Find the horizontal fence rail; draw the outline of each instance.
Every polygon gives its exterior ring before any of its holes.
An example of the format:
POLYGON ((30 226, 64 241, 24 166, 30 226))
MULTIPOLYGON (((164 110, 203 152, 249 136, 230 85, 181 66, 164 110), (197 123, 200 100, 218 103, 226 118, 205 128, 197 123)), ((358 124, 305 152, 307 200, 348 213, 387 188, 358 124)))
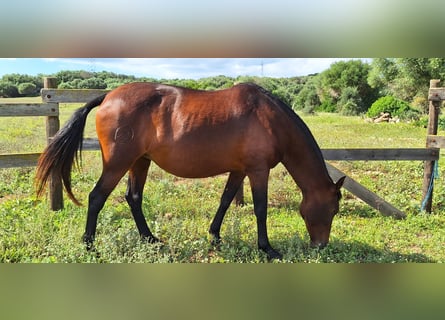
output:
POLYGON ((42 101, 46 102, 59 103, 84 103, 90 101, 99 96, 109 92, 111 90, 93 89, 42 89, 41 92, 42 101))
POLYGON ((37 165, 37 162, 40 155, 40 153, 28 153, 26 154, 6 154, 0 155, 0 168, 9 168, 28 167, 32 167, 37 165))
POLYGON ((390 160, 399 161, 430 161, 439 160, 440 150, 435 148, 415 148, 397 149, 393 148, 373 149, 321 149, 325 160, 342 161, 392 161, 390 160))
POLYGON ((33 116, 59 116, 59 111, 58 104, 53 103, 31 104, 19 104, 14 103, 10 104, 0 104, 0 117, 12 117, 33 116))
MULTIPOLYGON (((432 148, 419 148, 393 149, 389 148, 381 149, 358 149, 322 149, 322 153, 325 160, 334 161, 435 161, 439 159, 440 155, 440 149, 432 148)), ((27 154, 18 154, 0 155, 0 168, 24 167, 29 166, 35 166, 40 153, 31 153, 27 154)), ((100 148, 98 140, 94 138, 84 138, 82 150, 87 151, 95 151, 100 150, 100 148)))
MULTIPOLYGON (((349 149, 321 149, 322 153, 325 160, 336 161, 434 161, 439 159, 440 155, 440 149, 434 148, 407 148, 403 149, 393 148, 373 149, 354 148, 349 149)), ((97 139, 91 138, 86 138, 83 142, 83 150, 101 150, 97 139)))
POLYGON ((441 81, 435 80, 431 80, 434 81, 439 81, 437 82, 433 82, 434 84, 432 87, 430 82, 430 87, 428 95, 428 100, 431 101, 436 101, 440 102, 445 100, 445 88, 443 87, 436 87, 439 83, 441 81))
MULTIPOLYGON (((439 159, 440 155, 440 149, 434 148, 413 148, 399 149, 395 148, 373 149, 352 148, 350 149, 321 149, 322 153, 325 160, 336 161, 434 161, 439 159)), ((100 148, 98 140, 93 138, 86 138, 83 142, 83 150, 100 150, 100 148)))

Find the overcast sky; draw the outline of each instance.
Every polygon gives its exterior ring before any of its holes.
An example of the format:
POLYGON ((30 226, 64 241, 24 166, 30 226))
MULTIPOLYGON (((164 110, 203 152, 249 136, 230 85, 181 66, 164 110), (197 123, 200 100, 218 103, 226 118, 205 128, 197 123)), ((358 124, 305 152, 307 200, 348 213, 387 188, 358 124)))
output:
MULTIPOLYGON (((0 58, 0 77, 6 74, 14 73, 34 75, 41 74, 52 74, 62 70, 107 71, 140 77, 150 77, 158 79, 170 79, 174 78, 189 79, 197 79, 205 77, 221 75, 236 77, 242 75, 276 77, 286 77, 301 76, 320 72, 327 69, 334 62, 341 60, 351 60, 342 58, 220 58, 88 58, 0 58)), ((370 59, 362 59, 368 61, 370 59)))

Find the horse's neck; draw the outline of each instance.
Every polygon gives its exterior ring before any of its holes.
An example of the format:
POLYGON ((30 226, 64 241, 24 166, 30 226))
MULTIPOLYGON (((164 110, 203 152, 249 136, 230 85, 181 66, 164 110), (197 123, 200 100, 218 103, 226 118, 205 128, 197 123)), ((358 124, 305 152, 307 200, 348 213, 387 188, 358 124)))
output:
POLYGON ((323 157, 318 153, 320 152, 318 146, 312 144, 309 142, 297 147, 289 147, 283 161, 284 165, 292 177, 304 194, 311 193, 318 190, 322 191, 331 186, 333 182, 329 175, 323 157))

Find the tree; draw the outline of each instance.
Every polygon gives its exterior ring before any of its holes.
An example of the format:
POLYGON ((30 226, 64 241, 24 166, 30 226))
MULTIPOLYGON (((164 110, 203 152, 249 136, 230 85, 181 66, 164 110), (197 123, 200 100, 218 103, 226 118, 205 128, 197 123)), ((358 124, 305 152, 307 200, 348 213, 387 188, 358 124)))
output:
POLYGON ((223 75, 218 76, 199 79, 199 87, 200 89, 209 90, 214 90, 228 88, 234 85, 234 79, 223 75))
POLYGON ((322 104, 317 93, 316 77, 311 77, 305 84, 296 97, 293 106, 294 110, 302 110, 306 113, 314 113, 317 108, 322 104))
POLYGON ((18 86, 18 93, 21 95, 27 96, 36 94, 37 90, 37 86, 33 83, 26 82, 24 83, 20 83, 18 86))
MULTIPOLYGON (((43 85, 42 75, 34 76, 27 75, 15 73, 11 74, 7 74, 3 75, 0 81, 7 83, 17 88, 13 89, 11 88, 6 91, 13 90, 8 93, 11 94, 15 97, 19 95, 20 88, 18 87, 22 84, 25 84, 29 91, 29 93, 25 93, 22 88, 23 93, 20 91, 20 95, 33 95, 41 89, 43 85), (32 89, 32 86, 36 87, 32 89)), ((3 86, 3 87, 5 91, 5 86, 3 86)))
POLYGON ((80 81, 78 85, 78 88, 81 89, 106 89, 107 87, 107 85, 104 80, 100 78, 93 77, 91 78, 85 79, 80 81))
POLYGON ((362 102, 361 96, 359 95, 357 87, 348 87, 343 89, 342 93, 338 102, 338 111, 343 115, 349 116, 362 114, 362 113, 366 112, 365 106, 362 102))
POLYGON ((390 94, 391 91, 388 84, 392 82, 399 76, 399 72, 396 64, 395 59, 377 58, 372 60, 370 71, 368 75, 368 82, 370 86, 378 90, 380 95, 383 96, 390 94))
POLYGON ((74 80, 75 79, 79 79, 80 77, 80 71, 70 71, 67 70, 58 72, 54 75, 57 79, 58 84, 70 82, 74 80))
POLYGON ((410 102, 414 102, 416 97, 425 100, 427 97, 429 86, 429 80, 434 79, 445 79, 445 58, 380 58, 372 60, 371 69, 368 79, 368 83, 374 88, 379 90, 381 95, 390 95, 402 100, 410 102))
POLYGON ((7 97, 11 98, 14 97, 18 97, 19 93, 18 92, 17 86, 12 83, 13 82, 5 81, 0 81, 0 97, 7 97))
MULTIPOLYGON (((351 95, 355 95, 354 102, 356 110, 349 110, 354 114, 358 114, 367 110, 372 103, 377 97, 377 91, 369 85, 367 80, 370 68, 368 64, 360 60, 351 60, 347 61, 341 61, 334 63, 326 70, 319 75, 319 80, 317 89, 319 93, 320 101, 325 108, 335 108, 336 111, 340 111, 343 102, 338 105, 343 95, 343 100, 350 100, 351 95), (347 94, 342 93, 347 89, 347 94)), ((350 102, 348 107, 354 107, 350 102)))
POLYGON ((74 79, 72 81, 64 82, 59 83, 58 88, 61 89, 78 89, 80 88, 79 85, 80 84, 82 80, 78 78, 74 79))

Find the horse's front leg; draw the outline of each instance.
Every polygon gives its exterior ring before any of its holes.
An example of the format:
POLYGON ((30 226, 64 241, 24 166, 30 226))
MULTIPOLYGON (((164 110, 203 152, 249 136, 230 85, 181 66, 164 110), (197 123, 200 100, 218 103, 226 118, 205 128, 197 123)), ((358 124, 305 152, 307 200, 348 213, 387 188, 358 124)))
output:
POLYGON ((277 259, 281 259, 283 257, 280 253, 273 249, 269 242, 267 231, 267 220, 268 186, 269 170, 265 170, 261 171, 257 171, 248 175, 250 182, 251 186, 254 205, 254 210, 256 217, 257 221, 258 239, 258 245, 259 249, 265 252, 269 260, 277 259))

